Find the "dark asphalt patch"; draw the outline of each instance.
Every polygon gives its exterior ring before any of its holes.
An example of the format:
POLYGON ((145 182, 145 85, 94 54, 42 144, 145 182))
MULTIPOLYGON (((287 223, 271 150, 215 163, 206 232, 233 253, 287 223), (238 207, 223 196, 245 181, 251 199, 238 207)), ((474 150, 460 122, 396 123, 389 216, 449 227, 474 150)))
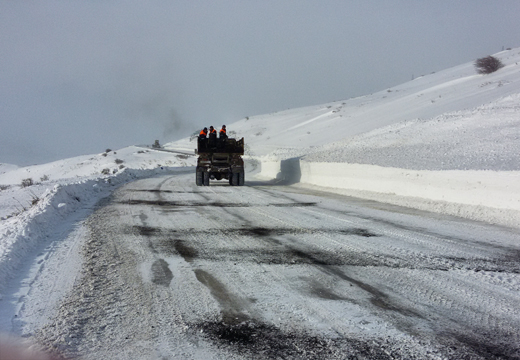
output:
POLYGON ((219 303, 221 310, 221 315, 224 322, 228 324, 239 324, 250 319, 249 318, 247 309, 248 307, 248 302, 241 299, 228 290, 226 286, 211 274, 201 269, 197 269, 194 271, 198 281, 204 285, 210 290, 211 294, 219 303))
POLYGON ((192 262, 196 260, 215 262, 248 263, 272 265, 285 265, 289 266, 308 265, 331 266, 357 266, 361 267, 374 266, 382 266, 396 268, 407 267, 402 264, 397 265, 396 259, 385 257, 372 258, 365 255, 353 252, 343 251, 330 252, 315 250, 310 250, 303 251, 282 246, 269 247, 257 249, 231 249, 210 247, 196 242, 191 242, 186 240, 157 238, 150 241, 152 251, 169 256, 175 255, 180 256, 187 262, 192 262))
POLYGON ((389 354, 385 353, 384 349, 373 340, 365 342, 355 339, 342 338, 336 339, 329 339, 311 335, 297 331, 285 332, 273 325, 250 321, 237 324, 228 324, 224 322, 204 322, 192 325, 198 333, 221 348, 226 348, 238 354, 243 358, 254 359, 370 359, 380 360, 395 359, 389 354))
POLYGON ((235 203, 213 202, 186 202, 163 200, 153 200, 135 199, 117 202, 120 204, 133 205, 154 205, 159 206, 182 207, 219 207, 223 208, 242 207, 303 207, 314 206, 317 204, 314 202, 304 203, 300 202, 288 203, 275 203, 263 205, 253 205, 245 203, 235 203))
POLYGON ((242 229, 241 233, 243 234, 241 235, 252 236, 271 236, 273 232, 273 229, 264 228, 262 227, 253 227, 255 228, 250 228, 242 229))
POLYGON ((249 228, 229 229, 223 230, 223 232, 231 234, 235 234, 243 236, 256 236, 260 237, 279 236, 289 234, 324 234, 353 235, 367 237, 376 237, 381 236, 371 232, 367 229, 359 228, 333 229, 317 228, 312 229, 306 228, 276 228, 254 227, 249 228))
POLYGON ((270 204, 267 206, 280 207, 305 207, 314 206, 318 203, 314 202, 296 202, 292 203, 284 203, 274 204, 270 204))
MULTIPOLYGON (((463 352, 467 354, 467 358, 482 358, 487 360, 498 359, 520 359, 520 346, 505 339, 511 339, 511 334, 502 334, 498 333, 490 334, 479 334, 474 332, 473 334, 469 335, 458 333, 453 333, 449 334, 450 337, 446 339, 450 344, 455 339, 460 343, 456 345, 463 348, 463 352)), ((480 328, 475 331, 479 332, 480 328)))
POLYGON ((133 228, 137 229, 138 233, 142 236, 146 236, 147 237, 157 235, 159 232, 160 234, 160 229, 152 227, 146 226, 136 226, 133 228))
POLYGON ((339 295, 335 294, 332 290, 328 289, 321 285, 316 283, 312 283, 311 289, 310 293, 314 296, 325 300, 346 301, 350 301, 350 299, 339 295))
POLYGON ((137 192, 156 193, 201 193, 198 191, 192 191, 186 190, 188 191, 176 190, 171 190, 153 189, 131 189, 126 191, 131 192, 137 192))
POLYGON ((304 234, 313 235, 325 234, 330 235, 350 235, 366 237, 377 237, 382 236, 372 232, 367 229, 359 228, 328 229, 324 228, 303 228, 299 227, 289 228, 277 228, 251 227, 231 229, 207 229, 203 230, 189 229, 180 230, 145 226, 135 226, 132 228, 137 229, 138 233, 144 236, 170 236, 183 237, 188 235, 193 236, 201 235, 206 236, 214 235, 218 236, 223 234, 230 235, 262 237, 267 237, 289 235, 300 235, 304 234))
MULTIPOLYGON (((389 296, 375 287, 371 285, 356 279, 336 267, 325 267, 320 267, 323 272, 337 277, 354 285, 370 294, 371 298, 370 300, 371 304, 383 310, 395 312, 408 317, 414 317, 423 319, 424 317, 413 309, 402 306, 400 303, 395 303, 395 300, 389 298, 389 296)), ((402 330, 408 331, 408 329, 404 329, 402 330)))
POLYGON ((366 237, 376 237, 381 236, 374 233, 373 233, 366 229, 356 228, 351 228, 353 229, 349 229, 339 230, 338 233, 345 235, 354 235, 366 237))
POLYGON ((181 240, 173 240, 173 245, 178 254, 182 256, 186 262, 192 262, 194 258, 198 257, 199 254, 197 250, 189 245, 189 242, 181 240))
POLYGON ((186 204, 181 202, 176 201, 160 200, 137 200, 133 199, 135 200, 127 200, 119 202, 117 202, 121 204, 134 205, 149 205, 164 206, 168 206, 177 207, 186 206, 186 204))
POLYGON ((284 241, 283 236, 289 235, 294 236, 325 234, 329 236, 360 236, 368 238, 381 236, 362 228, 331 229, 277 228, 253 227, 221 230, 215 229, 202 230, 188 229, 179 230, 144 226, 135 226, 126 231, 135 234, 136 230, 141 235, 149 238, 152 250, 174 255, 178 254, 182 256, 189 262, 196 258, 212 261, 250 262, 262 264, 274 264, 295 265, 304 264, 330 266, 382 266, 390 268, 424 269, 437 271, 464 270, 479 272, 484 271, 511 273, 520 273, 520 264, 516 259, 516 253, 509 257, 489 258, 465 258, 449 256, 432 256, 419 258, 391 256, 387 254, 370 254, 344 250, 327 251, 317 250, 313 248, 299 249, 291 248, 289 241, 284 241), (264 247, 253 249, 237 249, 215 248, 201 244, 197 241, 188 241, 187 238, 197 238, 206 239, 215 236, 222 237, 223 235, 232 238, 238 236, 254 237, 266 243, 264 247))
POLYGON ((155 284, 165 286, 169 286, 171 281, 173 278, 173 274, 169 268, 168 263, 163 259, 158 259, 153 263, 151 267, 152 277, 152 282, 155 284))
POLYGON ((152 189, 129 189, 128 192, 141 192, 158 193, 172 193, 172 191, 170 190, 152 189))

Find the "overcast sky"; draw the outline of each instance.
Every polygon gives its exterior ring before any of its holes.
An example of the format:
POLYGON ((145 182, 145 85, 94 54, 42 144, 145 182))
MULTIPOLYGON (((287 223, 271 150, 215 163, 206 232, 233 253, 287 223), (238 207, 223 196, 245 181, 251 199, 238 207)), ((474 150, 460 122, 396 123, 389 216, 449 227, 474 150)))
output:
POLYGON ((518 47, 520 30, 520 0, 440 0, 430 1, 408 0, 235 0, 178 0, 102 0, 0 0, 0 162, 22 165, 41 163, 83 154, 99 153, 108 148, 116 149, 134 144, 152 144, 157 138, 162 143, 178 139, 194 132, 203 126, 229 124, 244 117, 360 96, 403 83, 416 76, 437 71, 501 51, 503 47, 518 47))

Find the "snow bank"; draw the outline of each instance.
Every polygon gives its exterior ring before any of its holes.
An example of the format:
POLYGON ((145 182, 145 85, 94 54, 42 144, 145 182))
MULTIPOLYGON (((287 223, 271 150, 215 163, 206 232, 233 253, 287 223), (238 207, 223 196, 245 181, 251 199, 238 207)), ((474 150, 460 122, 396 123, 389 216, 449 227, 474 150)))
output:
POLYGON ((319 187, 323 190, 425 210, 508 226, 518 227, 520 216, 520 171, 464 171, 460 170, 438 171, 412 170, 361 164, 337 163, 319 163, 296 159, 281 162, 265 161, 261 162, 260 176, 266 178, 276 178, 291 183, 299 183, 304 186, 319 187))
POLYGON ((520 92, 474 108, 442 114, 432 118, 407 120, 383 127, 337 142, 313 148, 304 155, 308 162, 357 163, 418 170, 481 170, 514 171, 520 170, 518 155, 520 151, 520 116, 520 92))
POLYGON ((71 214, 81 209, 91 210, 100 199, 110 195, 116 186, 126 183, 135 179, 149 177, 173 171, 186 171, 187 168, 163 168, 145 170, 125 169, 115 175, 101 178, 72 182, 68 184, 57 184, 51 189, 46 190, 39 199, 37 204, 17 216, 4 220, 0 229, 0 284, 5 284, 7 279, 31 251, 44 240, 52 236, 56 228, 66 221, 71 214))

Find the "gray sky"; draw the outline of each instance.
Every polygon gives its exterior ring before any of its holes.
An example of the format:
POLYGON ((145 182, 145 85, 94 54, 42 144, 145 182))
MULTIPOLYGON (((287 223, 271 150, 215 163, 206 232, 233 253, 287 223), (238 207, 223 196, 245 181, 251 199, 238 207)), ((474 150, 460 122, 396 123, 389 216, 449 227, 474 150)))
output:
POLYGON ((520 0, 441 0, 431 1, 409 0, 256 0, 217 1, 115 0, 0 0, 0 163, 26 165, 46 162, 78 155, 103 152, 107 148, 115 149, 134 144, 152 144, 156 138, 162 143, 184 137, 203 126, 229 124, 244 117, 364 95, 411 80, 412 76, 427 74, 498 52, 504 47, 518 47, 520 0))

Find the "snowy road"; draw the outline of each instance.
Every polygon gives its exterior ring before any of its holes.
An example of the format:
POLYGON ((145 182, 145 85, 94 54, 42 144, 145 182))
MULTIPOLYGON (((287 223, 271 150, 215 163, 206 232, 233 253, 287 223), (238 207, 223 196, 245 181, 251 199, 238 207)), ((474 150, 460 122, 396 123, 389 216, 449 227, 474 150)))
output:
POLYGON ((83 270, 72 291, 63 301, 54 320, 35 334, 38 340, 70 357, 79 356, 84 359, 150 359, 331 358, 367 359, 520 358, 520 235, 515 231, 460 219, 299 188, 250 181, 243 187, 232 187, 215 182, 209 187, 195 187, 193 174, 139 180, 120 188, 86 221, 83 270))

